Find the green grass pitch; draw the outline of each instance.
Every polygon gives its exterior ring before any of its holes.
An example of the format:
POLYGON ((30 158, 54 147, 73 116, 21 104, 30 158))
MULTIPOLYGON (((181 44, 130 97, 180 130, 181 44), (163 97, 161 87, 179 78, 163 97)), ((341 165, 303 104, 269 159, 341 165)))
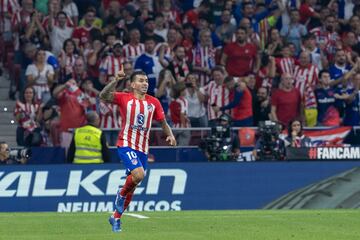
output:
POLYGON ((279 210, 250 210, 248 211, 192 211, 170 212, 140 212, 136 213, 149 217, 148 219, 140 219, 123 215, 122 233, 111 233, 111 227, 107 221, 109 214, 105 213, 0 213, 0 239, 9 240, 33 239, 38 240, 66 240, 70 239, 79 240, 85 239, 90 240, 122 239, 137 240, 196 240, 200 239, 233 240, 316 240, 360 240, 360 210, 293 210, 289 211, 279 210))

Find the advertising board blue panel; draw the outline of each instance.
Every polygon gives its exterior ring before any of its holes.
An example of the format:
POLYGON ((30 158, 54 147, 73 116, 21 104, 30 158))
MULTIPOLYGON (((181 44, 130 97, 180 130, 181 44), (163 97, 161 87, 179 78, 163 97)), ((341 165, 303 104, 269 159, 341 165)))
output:
MULTIPOLYGON (((158 163, 150 164, 147 176, 135 192, 134 200, 128 208, 132 211, 150 211, 224 209, 257 209, 262 208, 269 203, 290 192, 356 167, 360 167, 360 162, 262 162, 234 163, 158 163)), ((4 166, 0 168, 0 212, 27 211, 57 211, 61 212, 96 211, 112 211, 114 197, 118 186, 123 184, 125 180, 124 170, 121 164, 86 165, 61 165, 4 166)))

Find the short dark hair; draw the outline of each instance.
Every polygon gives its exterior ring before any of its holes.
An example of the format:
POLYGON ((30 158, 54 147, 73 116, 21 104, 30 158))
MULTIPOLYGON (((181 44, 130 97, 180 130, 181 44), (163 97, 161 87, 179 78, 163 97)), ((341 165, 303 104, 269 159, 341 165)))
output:
POLYGON ((131 75, 130 78, 130 82, 134 82, 136 78, 136 76, 141 75, 145 75, 146 77, 146 73, 145 72, 141 70, 136 70, 138 71, 134 71, 131 75))
POLYGON ((219 65, 215 66, 215 67, 211 69, 211 74, 212 74, 216 71, 218 71, 222 73, 223 74, 225 74, 226 73, 223 67, 219 65))
POLYGON ((326 73, 330 74, 330 72, 328 70, 324 69, 325 70, 321 70, 318 75, 319 80, 322 76, 322 74, 326 73))
POLYGON ((157 42, 154 36, 146 36, 144 40, 144 44, 146 41, 154 41, 156 44, 157 42))

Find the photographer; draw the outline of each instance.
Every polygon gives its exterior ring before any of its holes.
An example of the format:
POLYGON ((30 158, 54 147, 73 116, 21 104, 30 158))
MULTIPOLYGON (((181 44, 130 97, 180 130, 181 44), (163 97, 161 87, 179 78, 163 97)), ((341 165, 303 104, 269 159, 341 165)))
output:
POLYGON ((28 150, 24 149, 25 150, 18 150, 10 151, 10 149, 7 143, 5 142, 0 142, 0 165, 5 164, 25 164, 27 161, 29 156, 28 155, 28 150))
POLYGON ((237 135, 232 132, 230 126, 230 116, 226 114, 222 114, 218 120, 218 124, 214 127, 213 127, 211 131, 211 135, 203 140, 200 144, 199 148, 203 151, 209 161, 236 161, 240 154, 240 144, 237 135))
POLYGON ((259 137, 257 141, 254 149, 253 154, 256 160, 285 160, 285 148, 284 141, 278 137, 281 131, 281 125, 271 121, 263 121, 259 122, 258 131, 259 137))

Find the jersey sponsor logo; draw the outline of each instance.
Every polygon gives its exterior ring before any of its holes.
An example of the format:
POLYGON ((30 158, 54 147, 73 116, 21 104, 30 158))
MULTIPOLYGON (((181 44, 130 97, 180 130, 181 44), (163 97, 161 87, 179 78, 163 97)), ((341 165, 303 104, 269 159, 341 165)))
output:
POLYGON ((145 116, 141 113, 137 115, 137 124, 142 126, 144 123, 145 116))

